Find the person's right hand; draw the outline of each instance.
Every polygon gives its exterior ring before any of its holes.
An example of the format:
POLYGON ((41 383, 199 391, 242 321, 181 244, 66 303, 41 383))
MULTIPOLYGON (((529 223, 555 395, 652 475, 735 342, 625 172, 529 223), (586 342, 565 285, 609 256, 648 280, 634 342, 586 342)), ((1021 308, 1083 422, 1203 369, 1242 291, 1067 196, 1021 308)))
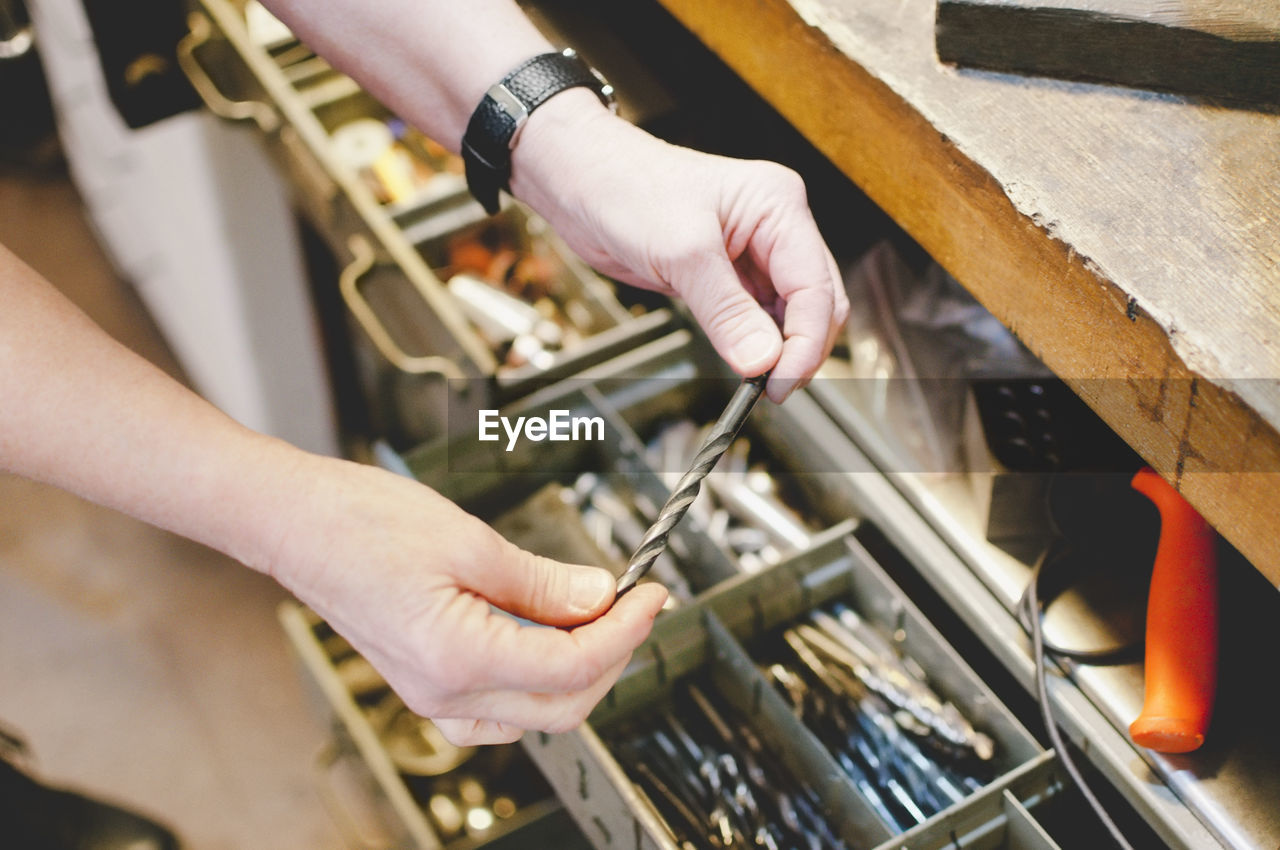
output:
POLYGON ((809 209, 803 180, 796 173, 773 162, 731 159, 668 144, 608 113, 590 93, 580 88, 557 95, 531 115, 513 153, 512 189, 546 218, 571 247, 594 268, 623 282, 682 298, 716 349, 735 372, 750 377, 772 369, 766 392, 777 403, 810 380, 824 362, 848 316, 849 306, 842 279, 809 209))
POLYGON ((304 455, 295 474, 300 503, 288 506, 268 570, 331 625, 374 665, 411 710, 436 722, 448 739, 459 746, 516 741, 525 729, 562 733, 579 725, 617 679, 634 649, 644 640, 667 595, 658 584, 643 584, 614 603, 614 578, 604 568, 566 565, 525 552, 427 487, 376 468, 304 455), (491 608, 491 604, 506 611, 553 628, 525 625, 491 608))

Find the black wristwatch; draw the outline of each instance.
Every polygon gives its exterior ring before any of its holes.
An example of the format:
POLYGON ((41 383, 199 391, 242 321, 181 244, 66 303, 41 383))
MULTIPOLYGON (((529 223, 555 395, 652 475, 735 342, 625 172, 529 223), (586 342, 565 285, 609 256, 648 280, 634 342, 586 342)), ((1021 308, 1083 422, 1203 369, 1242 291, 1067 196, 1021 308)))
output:
POLYGON ((499 210, 499 189, 509 190, 511 172, 511 152, 518 133, 531 113, 557 93, 575 87, 590 87, 607 107, 616 108, 612 87, 570 48, 561 52, 541 54, 526 61, 489 89, 471 116, 462 141, 462 153, 468 186, 472 194, 491 215, 499 210))

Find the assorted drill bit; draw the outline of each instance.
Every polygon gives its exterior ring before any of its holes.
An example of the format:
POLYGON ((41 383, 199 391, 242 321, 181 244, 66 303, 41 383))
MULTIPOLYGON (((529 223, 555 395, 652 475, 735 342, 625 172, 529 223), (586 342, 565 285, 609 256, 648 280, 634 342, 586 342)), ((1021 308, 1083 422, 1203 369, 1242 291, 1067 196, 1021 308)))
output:
MULTIPOLYGON (((896 651, 891 642, 844 604, 834 604, 814 612, 761 644, 762 672, 829 753, 889 831, 898 835, 970 796, 993 775, 994 742, 933 691, 918 663, 896 651)), ((787 770, 776 752, 766 747, 744 714, 708 686, 678 683, 667 706, 641 725, 633 724, 614 737, 613 751, 639 789, 663 817, 676 844, 684 850, 748 847, 811 850, 846 847, 824 816, 813 788, 787 770)))
POLYGON ((760 740, 742 715, 730 707, 714 692, 686 682, 675 691, 672 707, 647 726, 630 730, 617 740, 613 749, 635 783, 663 817, 676 843, 684 850, 719 850, 723 848, 754 847, 766 850, 848 850, 823 815, 814 789, 796 778, 760 740))
POLYGON ((845 606, 835 606, 829 611, 813 612, 808 623, 785 629, 773 662, 765 665, 765 672, 801 720, 813 731, 884 823, 895 833, 907 830, 979 789, 990 772, 995 743, 986 735, 975 730, 953 705, 940 699, 928 685, 914 660, 899 657, 879 634, 845 606))

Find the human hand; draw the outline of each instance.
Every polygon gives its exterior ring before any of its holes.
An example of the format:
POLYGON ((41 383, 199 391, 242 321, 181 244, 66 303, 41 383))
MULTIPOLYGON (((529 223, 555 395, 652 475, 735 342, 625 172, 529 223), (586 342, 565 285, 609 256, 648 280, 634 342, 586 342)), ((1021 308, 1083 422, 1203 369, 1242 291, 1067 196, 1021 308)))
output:
POLYGON ((425 486, 375 468, 307 455, 298 474, 300 503, 289 508, 268 570, 352 644, 383 676, 411 710, 433 720, 447 738, 458 746, 513 742, 527 729, 561 733, 579 725, 620 675, 634 648, 645 639, 667 593, 655 583, 636 588, 614 604, 614 578, 604 569, 562 564, 527 553, 425 486), (528 620, 569 629, 528 626, 492 609, 490 604, 528 620))
POLYGON ((547 218, 570 247, 600 271, 626 283, 682 297, 730 367, 745 377, 774 369, 766 390, 776 403, 810 379, 828 355, 850 310, 841 277, 808 209, 804 185, 796 173, 774 163, 718 157, 667 144, 607 113, 588 91, 575 89, 556 96, 531 116, 513 153, 512 190, 547 218))

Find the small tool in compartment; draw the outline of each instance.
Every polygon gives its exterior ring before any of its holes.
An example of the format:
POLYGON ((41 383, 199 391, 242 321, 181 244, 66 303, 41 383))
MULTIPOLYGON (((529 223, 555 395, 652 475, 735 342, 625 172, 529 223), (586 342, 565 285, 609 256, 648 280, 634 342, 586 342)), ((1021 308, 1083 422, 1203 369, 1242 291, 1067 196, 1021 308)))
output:
POLYGON ((611 288, 574 258, 540 218, 521 208, 512 207, 494 217, 471 222, 449 234, 430 238, 417 246, 465 316, 506 369, 550 369, 561 354, 581 346, 584 340, 616 325, 626 317, 620 306, 605 304, 612 296, 611 288))
POLYGON ((754 732, 748 719, 703 682, 689 681, 677 686, 670 706, 648 722, 633 726, 618 736, 614 748, 622 765, 662 817, 681 850, 706 847, 811 848, 847 849, 849 845, 839 838, 822 812, 822 804, 813 788, 792 774, 754 732))
POLYGON ((798 717, 821 740, 888 829, 896 833, 912 828, 979 789, 990 777, 995 745, 991 737, 976 730, 954 705, 939 698, 926 681, 925 674, 912 659, 898 656, 886 641, 848 607, 840 604, 811 613, 809 621, 786 628, 767 654, 763 669, 798 717))

